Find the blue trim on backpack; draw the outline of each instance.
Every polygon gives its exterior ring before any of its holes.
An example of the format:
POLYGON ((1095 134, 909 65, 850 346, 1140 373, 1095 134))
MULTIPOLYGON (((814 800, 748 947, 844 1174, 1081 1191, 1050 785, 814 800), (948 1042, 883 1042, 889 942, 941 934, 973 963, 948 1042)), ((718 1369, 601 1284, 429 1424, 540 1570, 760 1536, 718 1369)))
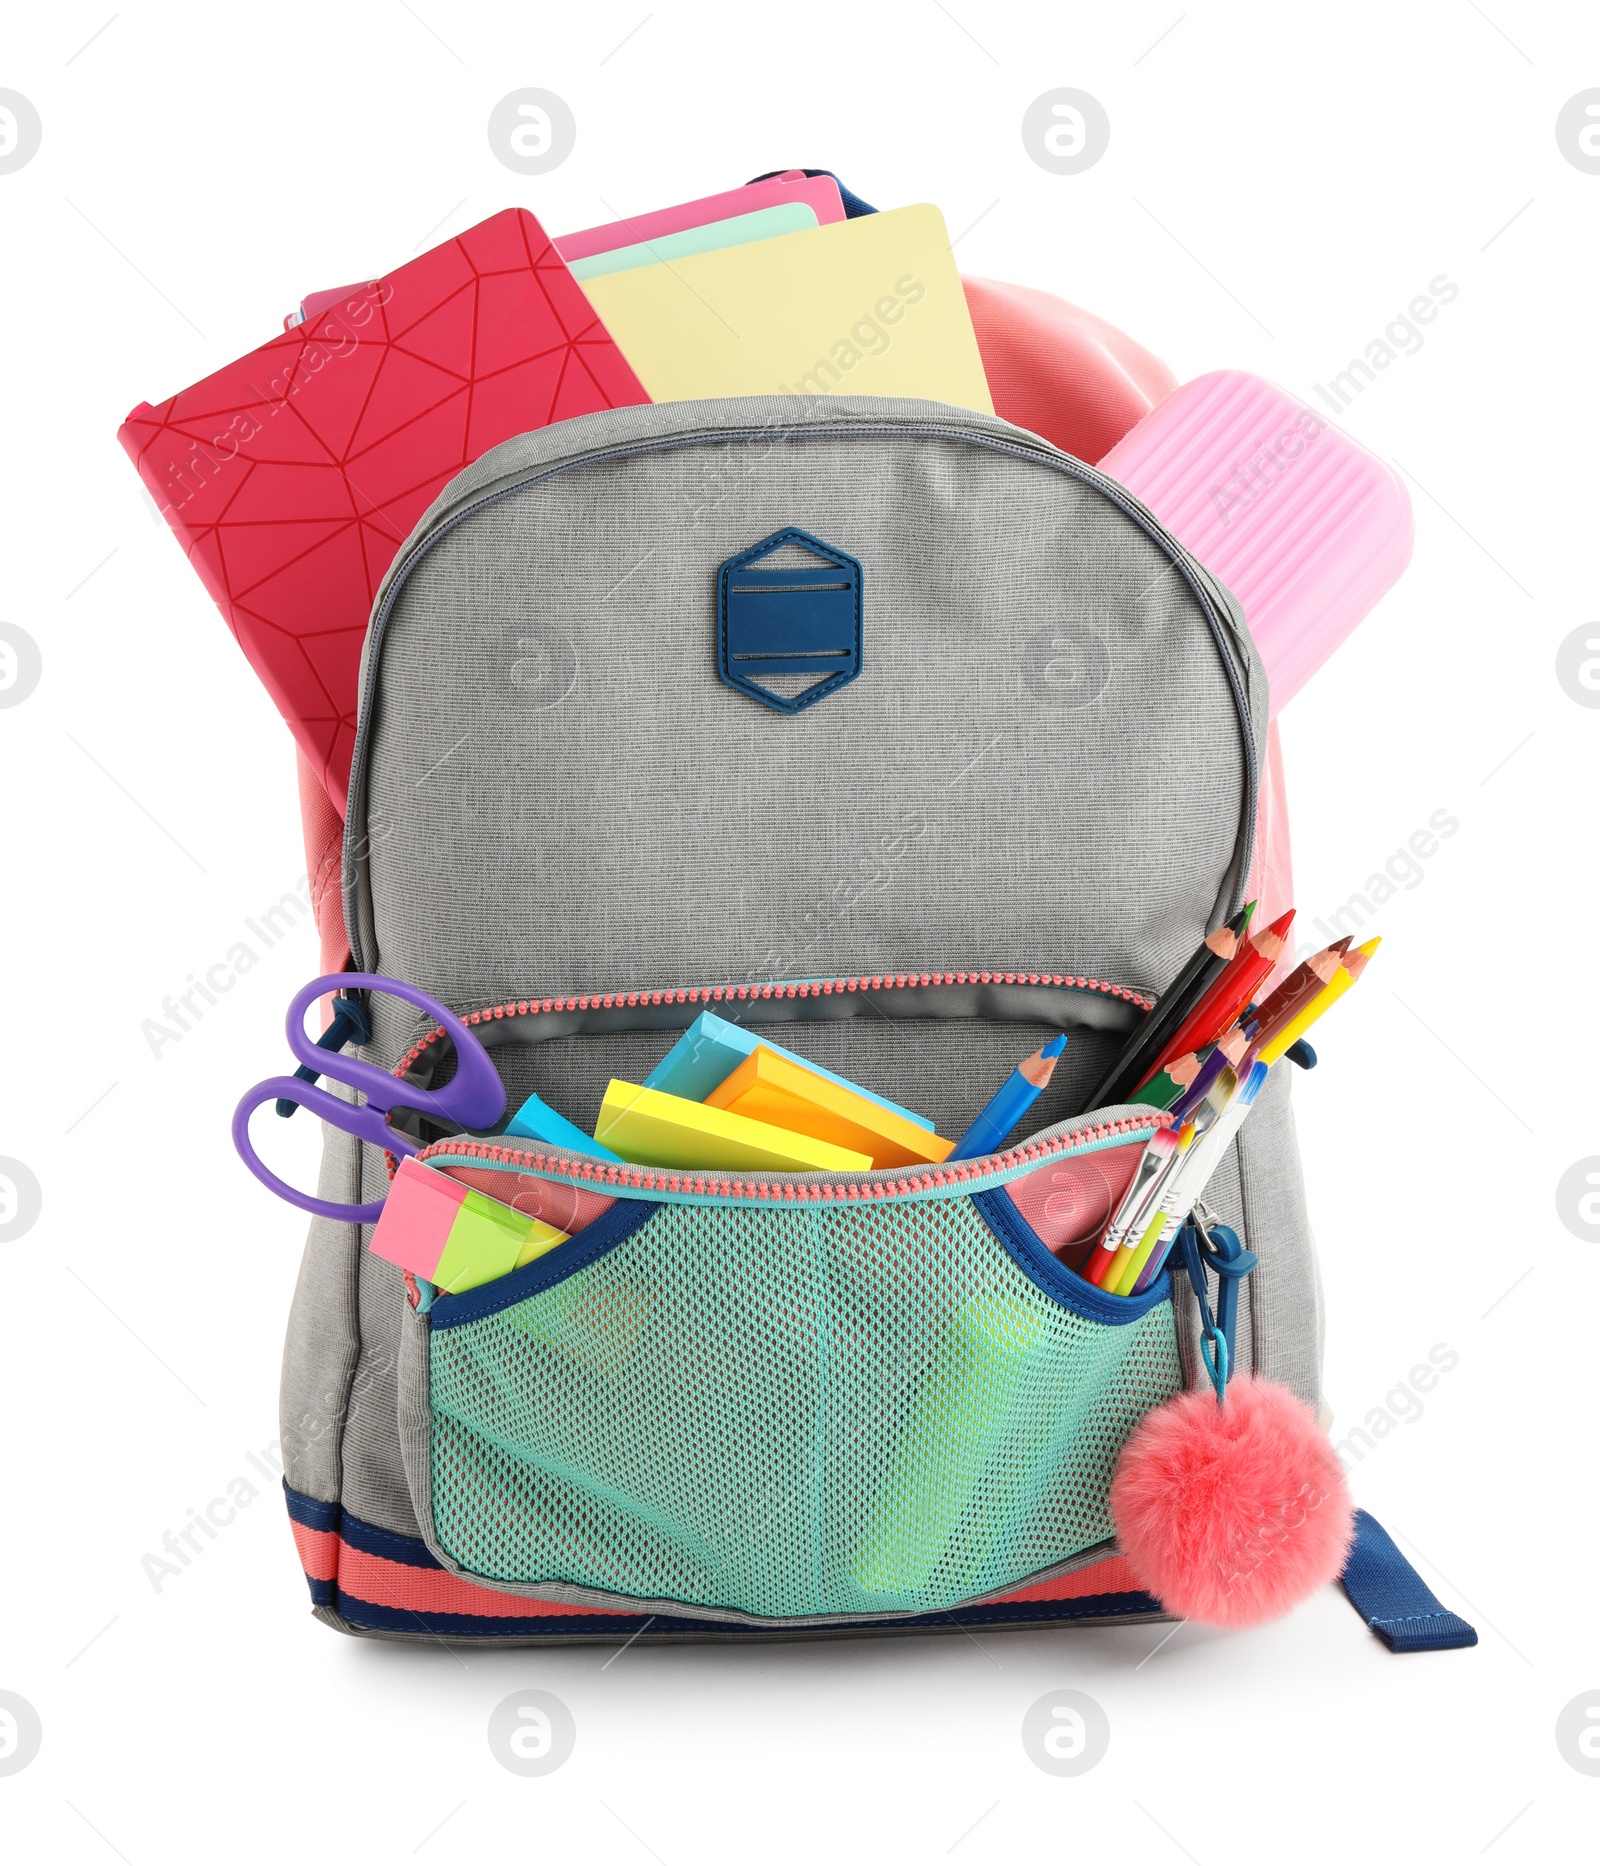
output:
POLYGON ((1373 1633, 1395 1654, 1473 1647, 1479 1642, 1475 1628, 1439 1602, 1380 1524, 1367 1511, 1355 1511, 1356 1534, 1340 1580, 1347 1597, 1373 1633))
POLYGON ((660 1209, 655 1202, 618 1199, 607 1211, 563 1243, 527 1265, 469 1291, 436 1297, 428 1318, 435 1331, 472 1323, 497 1314, 585 1269, 638 1232, 660 1209))
MULTIPOLYGON (((693 1617, 602 1612, 536 1616, 429 1613, 367 1601, 341 1591, 336 1579, 322 1580, 306 1575, 313 1604, 331 1607, 352 1626, 365 1630, 453 1637, 503 1637, 533 1634, 625 1638, 643 1630, 699 1636, 788 1636, 785 1628, 751 1628, 693 1617)), ((819 1629, 795 1627, 797 1634, 943 1629, 953 1625, 998 1625, 1091 1618, 1108 1619, 1161 1614, 1159 1603, 1145 1593, 1130 1591, 1058 1601, 1011 1602, 918 1616, 907 1620, 850 1622, 819 1629)), ((295 1490, 284 1479, 283 1488, 291 1519, 314 1530, 334 1530, 351 1549, 421 1570, 440 1571, 443 1567, 420 1539, 390 1531, 345 1512, 338 1503, 323 1502, 295 1490)))
POLYGON ((1137 1296, 1113 1297, 1066 1268, 1052 1253, 1026 1221, 1005 1189, 998 1187, 968 1195, 995 1236, 1029 1278, 1055 1300, 1087 1320, 1111 1326, 1122 1326, 1137 1320, 1171 1296, 1170 1272, 1164 1269, 1146 1291, 1137 1296))
POLYGON ((340 1528, 341 1506, 336 1502, 324 1502, 294 1490, 285 1477, 282 1481, 288 1512, 292 1521, 317 1532, 336 1531, 340 1528))
POLYGON ((431 1554, 422 1540, 391 1531, 346 1514, 341 1526, 341 1540, 356 1551, 420 1569, 441 1570, 443 1565, 431 1554))
POLYGON ((751 1626, 684 1617, 607 1612, 588 1615, 581 1612, 547 1616, 503 1616, 424 1612, 367 1602, 341 1592, 334 1607, 353 1628, 449 1638, 497 1638, 553 1635, 622 1641, 642 1632, 645 1639, 671 1634, 741 1640, 958 1630, 967 1627, 1021 1625, 1091 1619, 1101 1621, 1166 1615, 1157 1601, 1139 1591, 1055 1601, 1018 1602, 890 1621, 861 1621, 795 1628, 751 1626))

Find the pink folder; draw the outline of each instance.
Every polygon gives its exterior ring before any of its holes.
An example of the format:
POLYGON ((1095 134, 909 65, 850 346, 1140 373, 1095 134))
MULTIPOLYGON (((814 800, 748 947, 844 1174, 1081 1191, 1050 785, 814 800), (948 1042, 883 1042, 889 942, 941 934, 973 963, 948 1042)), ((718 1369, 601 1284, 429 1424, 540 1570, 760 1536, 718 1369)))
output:
POLYGON ((567 263, 788 202, 800 202, 812 207, 819 226, 834 223, 846 218, 838 185, 828 176, 808 177, 797 170, 737 189, 554 238, 555 249, 567 263))

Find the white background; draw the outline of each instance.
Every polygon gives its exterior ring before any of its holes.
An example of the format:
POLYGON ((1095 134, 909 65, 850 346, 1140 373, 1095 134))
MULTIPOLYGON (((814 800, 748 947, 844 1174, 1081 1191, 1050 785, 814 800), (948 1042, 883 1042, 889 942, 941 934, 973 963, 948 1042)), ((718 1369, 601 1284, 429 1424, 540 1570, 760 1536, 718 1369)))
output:
POLYGON ((1590 1857, 1600 1786, 1557 1752, 1557 1713, 1578 1693, 1600 1695, 1593 1320, 1600 1304, 1600 1254, 1557 1213, 1556 1186, 1573 1162, 1600 1152, 1594 1088, 1597 745, 1600 716, 1567 698, 1554 676, 1557 644, 1594 615, 1594 456, 1599 178, 1565 161, 1555 113, 1574 92, 1600 83, 1600 18, 1575 4, 122 7, 111 0, 12 10, 0 79, 37 105, 44 146, 27 168, 1 178, 4 619, 29 630, 44 652, 39 690, 1 722, 8 1064, 0 1152, 27 1161, 44 1187, 43 1217, 25 1237, 1 1246, 8 1306, 0 1681, 43 1717, 43 1748, 26 1770, 0 1780, 0 1835, 10 1860, 105 1862, 295 1854, 432 1862, 1075 1858, 1217 1866, 1229 1856, 1492 1861, 1590 1857), (124 412, 174 391, 268 338, 302 293, 372 275, 513 203, 558 232, 738 184, 785 163, 832 166, 869 201, 934 201, 966 271, 1050 289, 1107 317, 1171 363, 1179 377, 1237 366, 1309 396, 1440 273, 1460 285, 1415 354, 1398 359, 1343 418, 1407 474, 1416 511, 1416 559, 1402 584, 1283 716, 1302 917, 1326 914, 1440 809, 1460 829, 1379 914, 1381 956, 1297 1093, 1312 1208, 1323 1252, 1335 1434, 1416 1405, 1402 1390, 1435 1343, 1460 1364, 1359 1461, 1352 1482, 1449 1605, 1477 1621, 1476 1650, 1396 1658, 1362 1629, 1337 1589, 1244 1637, 1150 1627, 749 1648, 427 1652, 346 1640, 311 1619, 280 1503, 246 1454, 271 1444, 282 1333, 302 1225, 243 1174, 227 1143, 227 1116, 243 1085, 280 1067, 282 1005, 317 967, 310 925, 282 941, 203 1023, 154 1058, 140 1028, 303 872, 290 740, 164 526, 144 498, 114 431, 124 412), (495 160, 484 126, 509 90, 540 85, 574 107, 573 156, 544 177, 521 177, 495 160), (489 1712, 512 1690, 554 1690, 572 1708, 576 1751, 539 1780, 503 1770, 486 1743, 489 1712), (1092 1693, 1112 1726, 1108 1757, 1090 1775, 1040 1773, 1019 1740, 1022 1714, 1044 1691, 1092 1693), (1075 177, 1048 175, 1026 155, 1022 113, 1060 84, 1097 95, 1110 112, 1106 157, 1075 177), (180 1576, 155 1590, 140 1563, 192 1510, 249 1476, 261 1494, 180 1576))

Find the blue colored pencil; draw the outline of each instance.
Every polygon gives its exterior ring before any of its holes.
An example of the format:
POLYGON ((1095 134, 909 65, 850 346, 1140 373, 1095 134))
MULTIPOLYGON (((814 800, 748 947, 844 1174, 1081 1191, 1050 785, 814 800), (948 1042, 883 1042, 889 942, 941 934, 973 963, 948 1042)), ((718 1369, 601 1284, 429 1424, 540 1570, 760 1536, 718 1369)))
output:
POLYGON ((1056 1062, 1066 1047, 1067 1038, 1064 1033, 1052 1039, 1027 1058, 1013 1072, 961 1138, 948 1158, 960 1160, 998 1151, 1052 1078, 1056 1062))

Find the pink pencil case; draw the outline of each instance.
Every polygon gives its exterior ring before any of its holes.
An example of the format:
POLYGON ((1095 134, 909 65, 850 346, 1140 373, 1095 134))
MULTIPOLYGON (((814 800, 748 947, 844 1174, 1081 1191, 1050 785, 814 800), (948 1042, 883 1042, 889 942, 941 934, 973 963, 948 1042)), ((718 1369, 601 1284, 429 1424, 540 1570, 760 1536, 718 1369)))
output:
POLYGON ((1244 372, 1224 370, 1183 385, 1145 417, 1098 464, 1133 493, 1237 596, 1267 669, 1274 715, 1324 663, 1401 575, 1412 553, 1413 525, 1409 495, 1394 472, 1319 414, 1274 385, 1244 372))

